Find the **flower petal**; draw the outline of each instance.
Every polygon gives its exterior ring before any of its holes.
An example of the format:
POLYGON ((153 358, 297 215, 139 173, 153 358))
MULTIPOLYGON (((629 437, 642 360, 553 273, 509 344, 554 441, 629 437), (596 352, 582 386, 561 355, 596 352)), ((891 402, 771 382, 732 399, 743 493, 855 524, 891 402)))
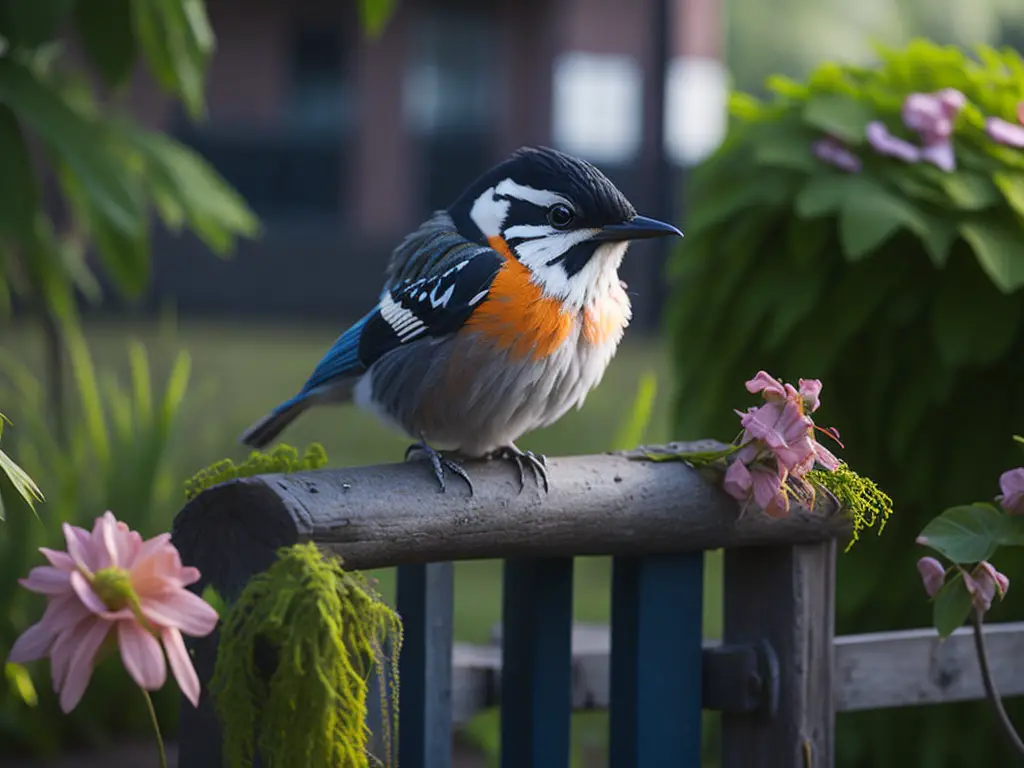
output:
POLYGON ((213 631, 219 618, 217 612, 202 598, 184 589, 177 589, 163 594, 150 596, 143 599, 141 605, 143 614, 151 621, 162 627, 174 627, 191 636, 204 636, 213 631))
POLYGON ((78 567, 92 572, 98 569, 94 555, 91 535, 84 529, 64 523, 62 527, 68 548, 68 553, 78 567))
POLYGON ((940 142, 930 143, 921 149, 920 154, 922 160, 929 162, 944 171, 951 172, 955 170, 956 166, 956 161, 952 144, 949 140, 939 141, 940 142))
POLYGON ((7 661, 11 663, 23 663, 44 658, 48 655, 56 638, 56 634, 51 625, 44 619, 28 627, 15 641, 10 650, 7 661))
POLYGON ((69 571, 74 570, 76 566, 73 558, 65 552, 44 547, 40 547, 38 551, 49 561, 52 566, 62 570, 69 571))
POLYGON ((51 566, 39 566, 31 569, 27 578, 19 579, 18 583, 26 589, 33 592, 46 595, 57 595, 66 593, 71 591, 70 580, 70 573, 51 566))
POLYGON ((105 568, 113 566, 120 566, 118 559, 117 531, 118 523, 112 512, 108 511, 96 518, 93 529, 92 536, 94 546, 97 551, 97 556, 100 562, 97 568, 105 568))
POLYGON ((1005 472, 1000 476, 999 483, 1002 493, 997 499, 1001 505, 1009 514, 1024 515, 1024 467, 1019 467, 1005 472))
POLYGON ((1014 124, 996 117, 989 117, 986 122, 986 131, 990 138, 999 143, 1013 147, 1024 148, 1024 126, 1014 124))
POLYGON ((160 644, 154 636, 144 629, 134 620, 118 621, 118 642, 123 663, 127 672, 138 685, 147 690, 156 690, 162 687, 166 679, 166 665, 160 644))
POLYGON ((181 633, 177 629, 165 627, 161 631, 161 635, 168 660, 175 678, 182 693, 194 706, 198 706, 200 695, 200 683, 190 657, 184 644, 181 633))
POLYGON ((932 557, 921 557, 917 563, 917 568, 921 577, 926 594, 930 597, 934 597, 942 587, 944 583, 946 574, 943 566, 938 560, 932 557))
POLYGON ((920 158, 920 149, 916 146, 891 134, 883 123, 879 121, 873 121, 866 126, 865 133, 867 140, 878 153, 899 158, 907 162, 917 162, 920 158))
POLYGON ((734 498, 740 501, 744 501, 749 497, 752 484, 752 480, 750 472, 743 462, 739 460, 734 460, 729 466, 724 476, 722 486, 723 490, 734 498))
POLYGON ((75 593, 83 605, 95 614, 105 614, 109 612, 108 608, 98 596, 93 591, 90 584, 80 572, 73 572, 70 577, 70 582, 75 593))
POLYGON ((782 383, 763 370, 760 370, 753 378, 745 383, 745 387, 749 393, 754 394, 761 392, 766 399, 775 398, 786 398, 786 391, 782 383))
POLYGON ((77 644, 74 648, 68 663, 67 674, 60 693, 60 705, 63 712, 68 713, 77 705, 85 691, 92 674, 96 655, 111 627, 110 623, 101 619, 94 619, 83 623, 85 630, 76 637, 77 644))

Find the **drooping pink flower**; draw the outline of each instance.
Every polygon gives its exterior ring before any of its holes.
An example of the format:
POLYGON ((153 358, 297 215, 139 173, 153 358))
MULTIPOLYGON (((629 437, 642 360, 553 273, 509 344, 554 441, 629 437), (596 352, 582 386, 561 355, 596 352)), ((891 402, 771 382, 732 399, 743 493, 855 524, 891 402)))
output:
POLYGON ((922 147, 892 135, 883 123, 875 121, 866 125, 866 138, 878 153, 899 158, 907 162, 926 161, 948 172, 955 170, 956 161, 952 143, 952 138, 956 118, 966 102, 966 98, 959 90, 948 88, 932 93, 912 93, 905 98, 901 113, 903 124, 921 137, 922 147))
POLYGON ((873 121, 866 126, 865 132, 867 140, 878 153, 898 158, 910 163, 919 161, 921 155, 920 148, 911 143, 892 135, 884 124, 879 121, 873 121))
POLYGON ((729 465, 723 480, 723 489, 731 496, 741 502, 746 503, 752 499, 768 514, 773 517, 783 517, 789 512, 789 496, 785 488, 785 469, 781 473, 761 464, 755 464, 750 468, 738 458, 729 465))
POLYGON ((862 165, 861 160, 838 140, 832 137, 826 137, 815 142, 812 146, 812 152, 818 159, 842 170, 852 173, 860 172, 862 165))
POLYGON ((1000 504, 1009 514, 1018 515, 1024 515, 1024 466, 1004 472, 999 479, 1001 494, 997 499, 1000 504))
POLYGON ((1024 105, 1022 101, 1017 108, 1018 125, 997 117, 989 117, 986 121, 986 131, 990 138, 999 143, 1018 148, 1024 148, 1024 124, 1024 105))
POLYGON ((925 591, 929 597, 933 597, 940 591, 945 581, 946 574, 945 569, 939 561, 932 557, 921 557, 917 563, 917 568, 921 577, 925 591))
POLYGON ((1003 599, 1009 587, 1009 579, 986 561, 981 561, 970 574, 962 570, 965 586, 972 597, 972 601, 976 609, 983 612, 988 611, 995 596, 1003 599))
POLYGON ((40 549, 51 565, 33 568, 21 586, 47 596, 48 604, 42 619, 19 636, 10 652, 9 661, 18 663, 49 657, 54 687, 64 713, 74 709, 89 683, 100 646, 113 634, 126 670, 144 690, 161 689, 166 679, 165 654, 182 693, 197 706, 200 692, 199 682, 181 635, 204 636, 214 630, 219 616, 206 602, 185 588, 200 578, 197 568, 184 567, 168 533, 145 541, 108 511, 96 520, 92 531, 64 524, 68 552, 40 549))
POLYGON ((815 459, 814 441, 812 436, 813 422, 802 413, 799 406, 789 400, 781 402, 770 401, 758 407, 751 409, 741 417, 741 423, 745 430, 744 441, 750 439, 762 441, 771 451, 785 471, 800 475, 809 470, 815 459))

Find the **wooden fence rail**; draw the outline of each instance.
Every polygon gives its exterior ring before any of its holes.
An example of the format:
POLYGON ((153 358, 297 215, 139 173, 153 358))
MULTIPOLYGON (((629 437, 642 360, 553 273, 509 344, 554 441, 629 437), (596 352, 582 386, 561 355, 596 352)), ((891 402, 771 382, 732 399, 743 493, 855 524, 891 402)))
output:
MULTIPOLYGON (((278 547, 308 541, 341 556, 350 570, 398 566, 397 604, 406 635, 402 654, 399 756, 402 768, 447 768, 451 761, 451 730, 483 707, 501 706, 501 765, 516 768, 566 768, 569 757, 569 718, 573 709, 610 709, 610 765, 614 768, 700 765, 702 708, 722 711, 722 768, 832 765, 834 711, 981 697, 977 667, 961 634, 939 647, 932 631, 832 638, 836 540, 848 536, 848 519, 825 500, 817 510, 797 509, 784 521, 753 513, 740 517, 735 503, 684 463, 641 461, 636 453, 552 459, 552 489, 546 496, 530 485, 520 494, 517 472, 504 461, 472 466, 476 494, 455 483, 442 495, 421 463, 262 476, 232 481, 209 489, 190 502, 177 516, 172 536, 186 563, 200 568, 204 581, 232 601, 252 576, 268 568, 278 547), (452 645, 453 560, 505 559, 502 628, 494 646, 452 645), (613 555, 611 627, 572 627, 573 557, 582 555, 613 555), (725 548, 725 624, 721 643, 704 643, 701 634, 704 550, 725 548)), ((198 709, 182 705, 180 767, 221 767, 219 725, 205 696, 198 709)), ((1020 665, 1024 627, 1009 625, 990 629, 994 671, 1006 694, 1024 692, 1024 666, 1020 665)), ((208 683, 216 654, 217 634, 192 642, 201 682, 208 683)))

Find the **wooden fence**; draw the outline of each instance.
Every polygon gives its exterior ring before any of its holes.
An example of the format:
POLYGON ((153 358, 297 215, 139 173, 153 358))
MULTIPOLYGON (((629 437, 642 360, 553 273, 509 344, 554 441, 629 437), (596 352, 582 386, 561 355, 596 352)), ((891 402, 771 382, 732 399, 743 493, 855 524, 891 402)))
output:
MULTIPOLYGON (((350 570, 398 566, 397 607, 404 621, 398 754, 401 768, 447 768, 451 763, 451 730, 485 706, 501 706, 501 763, 508 768, 567 768, 570 748, 570 715, 573 710, 609 709, 611 768, 700 767, 702 709, 721 711, 722 768, 827 768, 833 764, 834 712, 984 698, 971 636, 963 630, 941 645, 932 629, 833 638, 836 544, 849 534, 847 519, 835 508, 795 509, 789 518, 777 521, 755 512, 739 517, 736 503, 683 463, 643 461, 622 453, 551 460, 552 489, 546 496, 530 485, 519 494, 517 471, 505 461, 472 466, 476 494, 456 482, 442 495, 422 464, 399 464, 247 478, 212 487, 190 502, 175 520, 173 538, 187 564, 230 601, 253 575, 269 567, 279 547, 309 540, 341 556, 350 570), (492 647, 452 645, 453 560, 504 559, 503 619, 492 647), (613 555, 611 627, 572 626, 573 556, 613 555), (721 642, 704 642, 701 634, 704 551, 724 548, 724 628, 721 642)), ((219 725, 205 696, 198 709, 182 705, 180 768, 221 767, 219 725)), ((993 673, 1003 695, 1024 694, 1024 627, 1024 623, 989 626, 986 633, 993 673)), ((201 682, 208 683, 216 653, 216 634, 192 643, 201 682)))

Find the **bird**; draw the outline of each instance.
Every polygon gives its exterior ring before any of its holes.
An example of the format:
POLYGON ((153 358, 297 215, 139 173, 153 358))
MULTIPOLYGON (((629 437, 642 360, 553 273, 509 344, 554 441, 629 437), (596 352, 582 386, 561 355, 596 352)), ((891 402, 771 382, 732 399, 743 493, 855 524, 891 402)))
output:
POLYGON ((472 480, 458 459, 510 459, 518 468, 520 493, 525 487, 527 467, 540 488, 551 490, 546 458, 515 446, 522 435, 553 423, 574 407, 579 408, 603 377, 631 318, 631 304, 618 270, 632 240, 683 236, 675 226, 640 214, 612 181, 590 162, 545 146, 521 147, 467 186, 447 209, 438 210, 401 241, 391 254, 376 305, 337 338, 298 391, 245 431, 239 441, 258 450, 272 441, 296 418, 315 405, 352 403, 412 439, 404 459, 425 453, 441 492, 446 492, 446 471, 459 477, 474 491, 472 480))

